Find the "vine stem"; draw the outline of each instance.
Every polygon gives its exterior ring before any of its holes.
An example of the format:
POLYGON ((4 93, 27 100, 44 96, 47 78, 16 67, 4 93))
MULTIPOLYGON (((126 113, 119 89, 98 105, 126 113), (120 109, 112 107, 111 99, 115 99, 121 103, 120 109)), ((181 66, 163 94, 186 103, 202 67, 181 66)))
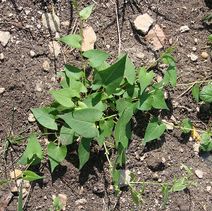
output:
POLYGON ((113 168, 112 164, 109 158, 109 152, 105 143, 103 145, 105 150, 105 154, 108 162, 109 164, 110 170, 114 169, 113 168))

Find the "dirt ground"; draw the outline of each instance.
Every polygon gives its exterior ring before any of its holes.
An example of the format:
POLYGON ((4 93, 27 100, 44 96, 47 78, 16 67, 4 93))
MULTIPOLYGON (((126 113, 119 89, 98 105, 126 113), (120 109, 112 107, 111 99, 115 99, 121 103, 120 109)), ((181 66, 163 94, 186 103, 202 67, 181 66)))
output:
MULTIPOLYGON (((61 70, 65 62, 62 52, 56 59, 49 51, 49 42, 55 39, 55 35, 42 26, 41 19, 42 13, 52 10, 52 4, 61 23, 69 20, 69 24, 61 24, 60 36, 70 33, 75 24, 76 16, 70 5, 70 0, 49 1, 45 0, 0 0, 0 31, 10 31, 11 37, 6 47, 0 46, 0 53, 4 54, 4 60, 0 61, 0 86, 5 88, 4 93, 0 94, 0 116, 1 164, 0 171, 1 179, 5 179, 5 164, 3 160, 3 147, 5 143, 5 139, 11 132, 16 135, 22 132, 27 134, 36 129, 36 123, 32 124, 28 120, 30 108, 45 105, 52 101, 48 91, 53 88, 58 86, 56 72, 61 70), (42 65, 45 60, 49 62, 51 67, 49 71, 44 71, 42 65), (35 56, 30 56, 30 51, 35 51, 35 56)), ((210 33, 210 27, 206 27, 202 21, 203 17, 211 13, 211 1, 197 0, 119 0, 118 10, 121 35, 121 49, 129 54, 137 67, 148 64, 159 57, 160 52, 155 52, 142 36, 133 29, 133 21, 140 14, 149 13, 163 29, 166 36, 166 43, 162 51, 171 45, 175 46, 175 57, 177 62, 178 84, 184 84, 199 80, 212 79, 211 59, 203 59, 200 54, 204 51, 211 53, 207 45, 207 38, 210 33), (193 52, 199 58, 194 62, 187 56, 193 52), (184 33, 180 33, 180 27, 186 25, 191 29, 184 33), (145 54, 141 59, 141 53, 145 54)), ((47 161, 42 164, 40 171, 45 177, 43 183, 32 183, 30 194, 25 205, 25 210, 49 210, 52 206, 52 195, 62 193, 68 196, 66 211, 83 210, 89 211, 118 210, 123 211, 128 210, 161 211, 161 194, 157 188, 151 186, 147 188, 143 197, 144 201, 142 207, 137 207, 133 204, 128 191, 123 192, 119 200, 114 196, 108 166, 103 151, 92 153, 91 159, 81 172, 78 171, 76 161, 76 152, 70 151, 70 156, 57 170, 54 175, 50 175, 47 161), (76 200, 85 198, 83 205, 77 206, 76 200)), ((165 210, 170 211, 212 211, 212 189, 206 188, 212 185, 212 163, 205 161, 192 150, 194 142, 182 137, 179 130, 168 131, 156 145, 151 145, 144 149, 141 144, 142 133, 139 128, 143 123, 142 116, 136 115, 137 123, 134 128, 134 135, 127 154, 128 159, 126 167, 137 175, 141 180, 155 181, 155 173, 149 167, 149 163, 155 162, 159 159, 165 160, 165 167, 156 172, 160 182, 172 181, 174 177, 182 175, 183 171, 180 167, 182 163, 192 168, 201 170, 204 174, 202 180, 194 175, 193 180, 197 182, 197 187, 193 187, 186 191, 172 194, 165 210)), ((118 52, 118 41, 115 8, 112 0, 96 0, 95 9, 88 22, 93 28, 97 36, 96 48, 104 50, 110 53, 115 57, 118 52)), ((171 116, 177 121, 181 121, 186 117, 190 118, 197 128, 204 129, 211 119, 211 108, 202 108, 198 110, 198 106, 194 101, 189 91, 182 95, 188 86, 177 85, 175 89, 168 91, 174 109, 164 116, 167 120, 172 121, 171 116)), ((20 154, 20 146, 14 146, 13 152, 8 154, 7 172, 11 170, 11 162, 17 159, 20 154)), ((17 210, 17 196, 15 195, 6 210, 17 210)), ((68 56, 68 63, 77 63, 78 57, 71 51, 68 56)), ((1 186, 0 198, 10 191, 9 186, 1 186)), ((87 0, 80 1, 81 8, 94 2, 87 0)))

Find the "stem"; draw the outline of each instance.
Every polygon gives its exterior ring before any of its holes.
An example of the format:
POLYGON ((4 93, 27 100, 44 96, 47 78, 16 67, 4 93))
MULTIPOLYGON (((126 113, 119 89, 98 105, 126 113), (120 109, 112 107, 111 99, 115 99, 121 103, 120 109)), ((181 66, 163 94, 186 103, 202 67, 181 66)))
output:
POLYGON ((119 114, 112 114, 114 115, 107 116, 102 119, 103 120, 109 119, 117 116, 119 114))
POLYGON ((112 164, 109 158, 109 152, 105 143, 103 145, 105 150, 105 154, 109 164, 110 170, 114 169, 113 168, 112 164))

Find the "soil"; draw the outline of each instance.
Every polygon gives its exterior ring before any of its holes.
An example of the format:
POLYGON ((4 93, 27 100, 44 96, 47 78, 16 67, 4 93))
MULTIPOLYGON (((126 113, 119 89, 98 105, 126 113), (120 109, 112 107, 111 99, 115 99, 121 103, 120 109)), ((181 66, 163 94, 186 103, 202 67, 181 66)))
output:
MULTIPOLYGON (((62 69, 65 62, 64 57, 70 63, 78 63, 79 59, 74 52, 67 52, 65 57, 62 53, 56 58, 50 54, 48 46, 49 42, 55 39, 55 33, 51 33, 41 25, 41 13, 54 9, 61 22, 69 21, 69 25, 61 24, 61 35, 70 33, 75 25, 76 13, 70 5, 70 1, 62 0, 58 1, 38 0, 0 0, 0 30, 11 32, 11 38, 6 47, 0 46, 0 52, 6 57, 0 63, 0 87, 5 87, 5 92, 0 95, 0 108, 1 172, 1 179, 5 179, 5 174, 12 170, 12 164, 21 153, 22 146, 18 145, 9 150, 6 167, 3 158, 3 149, 8 135, 28 134, 37 129, 36 123, 32 124, 27 120, 31 108, 49 104, 52 101, 48 91, 58 86, 56 73, 62 69), (42 69, 42 65, 45 60, 49 61, 51 67, 48 72, 42 69), (35 53, 34 58, 29 54, 32 49, 35 53), (36 86, 40 87, 39 92, 36 86)), ((159 58, 160 52, 155 52, 142 36, 134 30, 132 22, 140 14, 147 13, 152 16, 165 32, 167 41, 162 51, 174 44, 178 71, 178 84, 186 84, 198 80, 211 79, 211 59, 203 60, 200 55, 204 51, 211 53, 207 45, 207 38, 210 33, 210 27, 204 25, 202 19, 211 12, 211 1, 195 0, 180 0, 176 1, 160 0, 125 0, 119 0, 118 9, 121 34, 121 49, 129 54, 137 67, 147 64, 151 64, 153 60, 159 58), (198 60, 194 62, 187 56, 192 52, 198 56, 198 60), (190 30, 184 33, 179 32, 180 27, 185 25, 189 26, 190 30), (140 53, 144 53, 144 58, 139 58, 140 53), (192 51, 195 46, 196 52, 192 51)), ((25 210, 49 210, 52 206, 52 196, 62 193, 68 195, 66 210, 84 210, 88 211, 119 210, 150 210, 155 211, 162 210, 161 206, 162 202, 161 194, 158 188, 154 186, 147 186, 143 198, 143 203, 140 207, 133 204, 129 191, 125 190, 119 198, 115 197, 112 187, 108 164, 102 150, 97 153, 94 148, 90 160, 79 173, 75 150, 71 151, 66 161, 51 176, 47 160, 43 162, 39 171, 44 174, 45 178, 42 183, 33 183, 25 205, 25 210), (77 206, 76 201, 83 198, 85 199, 84 203, 77 206)), ((193 149, 194 142, 182 136, 179 130, 168 131, 159 141, 148 146, 144 150, 141 144, 142 133, 141 128, 145 122, 139 113, 136 117, 133 139, 127 152, 128 161, 125 168, 133 172, 142 180, 155 181, 155 171, 160 182, 173 181, 173 177, 183 175, 184 171, 180 168, 182 163, 194 169, 203 171, 203 178, 199 179, 194 174, 193 179, 197 183, 197 187, 193 187, 188 190, 171 194, 165 210, 176 211, 212 211, 212 190, 208 190, 206 186, 212 186, 212 165, 196 154, 193 149), (164 163, 160 169, 161 159, 164 163)), ((115 7, 111 0, 97 0, 94 12, 88 22, 93 27, 97 37, 96 48, 104 50, 112 54, 114 59, 118 52, 118 40, 115 7)), ((182 95, 188 86, 177 85, 175 89, 167 91, 173 108, 168 114, 164 112, 164 118, 170 121, 181 121, 186 117, 190 118, 197 128, 205 130, 211 118, 209 108, 202 107, 198 111, 199 105, 195 103, 189 91, 182 95)), ((17 197, 15 195, 5 210, 17 210, 17 197)), ((0 191, 0 196, 4 197, 10 190, 9 186, 3 185, 0 191)), ((80 8, 95 1, 81 0, 80 8)))

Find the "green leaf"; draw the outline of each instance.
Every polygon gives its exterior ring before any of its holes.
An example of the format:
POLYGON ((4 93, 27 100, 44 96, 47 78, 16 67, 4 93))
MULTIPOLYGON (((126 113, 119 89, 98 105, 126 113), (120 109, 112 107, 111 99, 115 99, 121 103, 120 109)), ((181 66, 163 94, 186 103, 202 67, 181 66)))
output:
POLYGON ((102 111, 106 110, 107 106, 107 105, 102 102, 102 94, 100 93, 94 93, 92 94, 87 96, 83 101, 83 103, 85 103, 87 107, 91 108, 95 108, 101 111, 102 111))
POLYGON ((106 89, 106 93, 109 95, 115 92, 116 89, 119 88, 121 82, 122 82, 124 75, 125 69, 126 55, 123 57, 118 61, 114 64, 109 67, 109 68, 98 72, 101 82, 102 83, 104 88, 106 89))
POLYGON ((81 169, 89 159, 90 155, 90 144, 92 139, 82 138, 79 145, 78 150, 79 161, 80 161, 79 169, 81 169))
POLYGON ((86 58, 88 58, 90 66, 94 68, 97 68, 103 65, 104 63, 110 55, 107 53, 103 51, 94 49, 95 50, 89 50, 83 53, 83 56, 86 58))
POLYGON ((40 124, 46 128, 53 130, 57 130, 58 128, 54 118, 49 113, 45 108, 34 108, 36 109, 31 109, 32 112, 35 117, 40 124))
POLYGON ((92 12, 94 5, 92 5, 94 4, 90 5, 84 8, 79 12, 79 17, 80 15, 81 20, 87 20, 90 16, 92 12))
POLYGON ((114 132, 115 141, 116 145, 117 148, 119 143, 121 143, 124 148, 127 148, 128 145, 129 135, 127 128, 127 124, 129 128, 129 126, 128 124, 131 119, 133 115, 133 107, 131 106, 127 108, 126 108, 116 124, 114 132))
POLYGON ((75 48, 81 48, 82 38, 80 35, 74 34, 69 34, 71 35, 67 35, 60 38, 58 40, 64 43, 70 47, 75 48))
POLYGON ((143 92, 143 94, 141 95, 139 104, 138 109, 144 111, 146 111, 151 110, 153 101, 153 99, 151 95, 152 94, 146 93, 148 92, 143 92))
POLYGON ((23 180, 31 181, 29 182, 41 179, 45 178, 41 176, 40 176, 34 172, 29 170, 25 170, 24 172, 23 170, 23 178, 22 176, 23 180))
POLYGON ((212 34, 208 36, 208 41, 212 43, 212 34))
POLYGON ((122 114, 126 108, 130 107, 131 105, 132 107, 132 103, 130 99, 125 98, 121 98, 117 100, 116 103, 116 108, 119 114, 119 115, 123 115, 122 114))
POLYGON ((72 96, 75 97, 73 96, 80 98, 80 93, 86 93, 87 91, 87 89, 82 82, 78 81, 73 78, 69 78, 69 83, 68 81, 69 87, 70 88, 72 92, 72 96))
POLYGON ((157 91, 157 89, 151 94, 152 100, 153 98, 152 105, 153 107, 157 109, 168 109, 168 108, 165 101, 164 97, 164 93, 163 91, 158 89, 157 91))
POLYGON ((60 135, 59 139, 62 145, 69 145, 73 143, 74 137, 74 131, 73 129, 69 127, 64 125, 65 126, 62 126, 60 131, 60 135))
POLYGON ((97 137, 98 144, 101 146, 102 146, 106 138, 110 137, 112 133, 114 125, 113 119, 112 118, 107 120, 101 121, 100 121, 99 125, 100 129, 100 133, 99 137, 97 137))
POLYGON ((192 94, 193 98, 197 101, 195 102, 199 102, 200 92, 200 85, 199 84, 195 84, 192 88, 192 94))
POLYGON ((79 69, 78 68, 71 65, 66 64, 64 70, 67 77, 77 79, 75 80, 79 80, 83 75, 83 72, 79 69))
POLYGON ((183 120, 181 126, 181 128, 183 133, 187 133, 191 132, 192 128, 192 125, 191 121, 187 118, 183 120))
POLYGON ((71 99, 71 98, 76 94, 71 92, 73 91, 69 88, 64 88, 66 89, 54 90, 50 91, 50 93, 57 102, 59 103, 63 106, 69 108, 71 108, 75 106, 71 99))
POLYGON ((115 162, 117 166, 120 166, 121 167, 125 165, 126 161, 126 148, 124 147, 123 146, 120 142, 117 147, 116 147, 118 151, 117 152, 116 162, 115 162))
POLYGON ((136 76, 136 72, 134 64, 132 62, 128 56, 127 55, 125 66, 125 73, 124 75, 127 80, 129 83, 129 84, 133 85, 135 82, 136 76))
POLYGON ((169 83, 173 86, 171 87, 175 87, 177 82, 177 75, 176 66, 169 65, 169 66, 166 71, 164 75, 163 82, 165 85, 169 83))
POLYGON ((174 180, 174 181, 170 190, 172 192, 178 192, 183 190, 187 188, 187 182, 186 178, 183 177, 183 178, 178 179, 174 180))
POLYGON ((163 197, 163 207, 165 207, 168 201, 169 195, 169 188, 168 183, 167 185, 166 183, 162 185, 162 190, 161 190, 163 197))
POLYGON ((136 191, 136 189, 132 188, 130 188, 130 191, 133 202, 137 205, 139 205, 141 201, 141 196, 140 192, 136 191))
POLYGON ((67 153, 67 149, 66 146, 58 146, 55 144, 51 142, 50 142, 47 147, 47 150, 50 163, 51 167, 51 172, 53 172, 56 166, 58 166, 60 163, 61 162, 65 159, 67 153))
POLYGON ((159 118, 153 117, 148 124, 148 125, 145 132, 144 139, 144 144, 146 144, 146 143, 156 139, 160 138, 160 137, 164 132, 166 130, 166 126, 157 119, 159 118))
POLYGON ((102 112, 100 110, 93 108, 86 108, 78 110, 59 116, 61 118, 77 133, 82 136, 86 138, 90 138, 97 137, 99 133, 99 132, 95 124, 95 122, 100 120, 102 116, 102 112))
POLYGON ((175 60, 173 56, 169 53, 165 53, 162 55, 162 59, 163 63, 173 66, 177 65, 175 64, 175 60))
POLYGON ((153 71, 147 72, 145 68, 141 68, 139 74, 140 91, 141 96, 142 94, 146 88, 150 85, 154 77, 154 75, 153 71))
POLYGON ((212 135, 208 132, 204 132, 201 136, 201 141, 200 150, 204 152, 211 152, 212 150, 212 135))
POLYGON ((204 86, 201 91, 200 94, 200 96, 201 100, 202 100, 207 103, 212 103, 212 84, 207 84, 209 85, 204 86))
POLYGON ((35 134, 33 134, 27 139, 28 143, 27 146, 23 154, 18 162, 19 163, 23 165, 29 164, 34 165, 38 164, 43 158, 43 154, 41 146, 35 134))

